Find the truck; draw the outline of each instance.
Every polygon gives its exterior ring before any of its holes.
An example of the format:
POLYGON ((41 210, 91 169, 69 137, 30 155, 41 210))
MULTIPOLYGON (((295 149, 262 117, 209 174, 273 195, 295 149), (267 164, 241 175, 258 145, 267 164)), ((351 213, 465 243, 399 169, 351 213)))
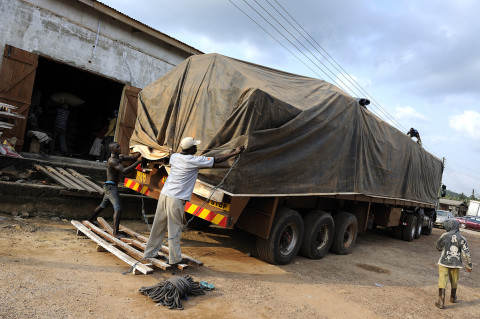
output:
POLYGON ((157 199, 169 172, 168 153, 181 151, 179 145, 182 137, 191 136, 202 141, 197 155, 216 156, 243 144, 246 150, 237 158, 209 169, 201 169, 191 199, 185 206, 186 215, 191 219, 189 226, 201 227, 213 224, 229 229, 236 228, 256 235, 257 257, 271 264, 288 264, 299 253, 310 259, 320 259, 330 251, 341 255, 352 252, 358 232, 377 227, 386 227, 398 238, 408 241, 431 234, 444 164, 407 136, 371 112, 362 99, 351 97, 335 86, 325 81, 284 72, 217 54, 206 54, 191 57, 145 88, 139 93, 136 124, 130 140, 130 148, 140 150, 149 161, 137 169, 136 175, 125 179, 125 186, 157 199))

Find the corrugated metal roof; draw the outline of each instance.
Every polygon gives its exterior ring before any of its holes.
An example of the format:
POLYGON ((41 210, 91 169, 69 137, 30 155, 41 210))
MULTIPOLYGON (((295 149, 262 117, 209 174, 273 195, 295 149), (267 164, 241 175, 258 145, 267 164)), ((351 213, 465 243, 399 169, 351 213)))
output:
POLYGON ((129 25, 163 41, 183 51, 193 55, 200 54, 204 54, 203 52, 189 45, 163 33, 137 20, 132 18, 121 12, 99 1, 95 0, 76 0, 87 5, 100 12, 129 25))

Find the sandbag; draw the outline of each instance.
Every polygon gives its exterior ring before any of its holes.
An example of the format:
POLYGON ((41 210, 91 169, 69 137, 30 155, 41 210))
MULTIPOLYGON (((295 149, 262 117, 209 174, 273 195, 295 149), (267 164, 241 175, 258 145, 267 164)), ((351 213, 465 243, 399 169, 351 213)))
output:
POLYGON ((50 97, 50 100, 56 105, 66 104, 70 106, 79 106, 85 103, 85 101, 81 99, 77 96, 67 92, 57 92, 50 97))

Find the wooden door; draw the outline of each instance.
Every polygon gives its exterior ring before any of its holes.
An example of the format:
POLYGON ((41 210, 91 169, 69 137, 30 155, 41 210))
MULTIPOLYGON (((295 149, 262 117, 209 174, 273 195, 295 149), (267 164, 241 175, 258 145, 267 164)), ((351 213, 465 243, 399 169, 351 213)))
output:
POLYGON ((10 45, 5 46, 2 66, 0 70, 0 102, 6 103, 18 107, 15 111, 26 119, 16 119, 15 127, 13 129, 4 131, 2 137, 17 137, 16 150, 21 152, 24 142, 24 138, 31 100, 35 77, 36 70, 38 63, 38 55, 16 48, 10 45))
POLYGON ((132 86, 126 85, 123 90, 122 96, 120 104, 118 117, 116 130, 115 135, 115 140, 120 144, 121 148, 121 154, 129 154, 129 141, 134 129, 137 115, 137 111, 138 95, 141 89, 132 86))

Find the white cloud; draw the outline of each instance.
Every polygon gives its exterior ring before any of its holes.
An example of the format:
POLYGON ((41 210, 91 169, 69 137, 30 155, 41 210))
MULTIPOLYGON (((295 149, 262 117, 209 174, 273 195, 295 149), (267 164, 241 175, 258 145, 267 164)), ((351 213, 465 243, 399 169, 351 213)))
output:
POLYGON ((405 120, 426 120, 427 118, 422 114, 412 107, 410 106, 403 107, 397 106, 395 109, 395 117, 398 118, 405 120))
POLYGON ((475 139, 480 139, 480 113, 472 110, 464 110, 463 113, 452 116, 449 120, 450 127, 457 131, 465 133, 469 137, 475 139))

